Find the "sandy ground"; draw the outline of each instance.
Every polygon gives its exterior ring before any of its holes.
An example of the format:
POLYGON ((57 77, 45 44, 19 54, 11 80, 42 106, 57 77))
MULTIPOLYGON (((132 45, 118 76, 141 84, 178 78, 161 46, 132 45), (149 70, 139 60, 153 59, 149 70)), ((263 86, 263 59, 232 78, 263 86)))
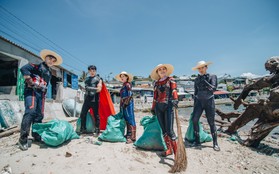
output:
MULTIPOLYGON (((82 173, 82 174, 97 173, 167 173, 173 163, 173 155, 166 158, 159 157, 159 151, 145 151, 137 149, 131 144, 103 142, 100 146, 93 143, 98 140, 90 136, 84 136, 79 139, 73 140, 56 148, 52 148, 42 144, 34 144, 26 151, 19 150, 16 143, 20 134, 16 133, 8 137, 0 138, 0 173, 7 164, 14 174, 71 174, 82 173)), ((221 135, 218 140, 221 148, 221 152, 215 152, 212 148, 212 142, 204 143, 202 150, 193 149, 186 145, 186 149, 188 162, 188 166, 186 172, 181 173, 194 174, 212 173, 229 174, 243 173, 252 174, 257 174, 264 173, 273 174, 278 173, 279 169, 279 141, 268 138, 264 141, 261 149, 254 149, 245 147, 234 141, 229 141, 227 137, 221 135)), ((141 136, 143 132, 143 127, 139 125, 140 118, 149 114, 136 112, 137 132, 137 137, 141 136)), ((186 120, 181 120, 183 136, 184 137, 188 124, 186 120)))

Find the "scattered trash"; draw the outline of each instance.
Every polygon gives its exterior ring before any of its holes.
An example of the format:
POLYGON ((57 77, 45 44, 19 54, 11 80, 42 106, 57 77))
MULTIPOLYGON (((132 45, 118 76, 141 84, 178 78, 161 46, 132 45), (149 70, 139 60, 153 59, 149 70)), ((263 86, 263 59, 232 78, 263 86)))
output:
POLYGON ((234 141, 238 140, 237 139, 235 135, 232 135, 229 139, 229 140, 234 141))
POLYGON ((65 157, 71 157, 73 155, 71 153, 67 152, 66 151, 65 157))
POLYGON ((102 145, 102 142, 98 141, 94 141, 93 144, 96 145, 100 145, 98 146, 102 145))
POLYGON ((5 165, 7 166, 4 166, 1 172, 1 174, 12 174, 12 170, 10 166, 9 165, 5 165))
POLYGON ((85 142, 88 143, 96 145, 102 145, 102 142, 97 140, 96 141, 92 139, 94 138, 89 138, 89 137, 85 139, 85 142))
POLYGON ((85 140, 86 143, 90 143, 92 141, 88 136, 85 140))

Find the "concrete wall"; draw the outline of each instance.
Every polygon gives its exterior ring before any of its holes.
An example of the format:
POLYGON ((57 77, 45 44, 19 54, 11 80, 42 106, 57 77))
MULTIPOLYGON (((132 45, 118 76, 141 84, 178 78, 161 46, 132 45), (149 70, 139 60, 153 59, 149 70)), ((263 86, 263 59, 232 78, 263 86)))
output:
POLYGON ((7 41, 2 38, 0 38, 0 51, 1 51, 11 54, 19 56, 28 60, 29 62, 37 64, 42 62, 42 59, 39 59, 41 58, 31 53, 26 50, 23 50, 25 49, 18 47, 20 46, 16 46, 11 43, 7 41))

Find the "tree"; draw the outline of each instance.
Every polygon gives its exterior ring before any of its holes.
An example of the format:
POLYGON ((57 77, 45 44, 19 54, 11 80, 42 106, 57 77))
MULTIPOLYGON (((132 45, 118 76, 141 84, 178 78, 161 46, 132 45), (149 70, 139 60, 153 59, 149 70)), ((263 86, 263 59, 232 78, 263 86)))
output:
POLYGON ((84 82, 88 74, 88 72, 82 71, 82 73, 78 81, 80 82, 84 82))
POLYGON ((197 75, 196 74, 192 74, 191 77, 197 77, 197 75))

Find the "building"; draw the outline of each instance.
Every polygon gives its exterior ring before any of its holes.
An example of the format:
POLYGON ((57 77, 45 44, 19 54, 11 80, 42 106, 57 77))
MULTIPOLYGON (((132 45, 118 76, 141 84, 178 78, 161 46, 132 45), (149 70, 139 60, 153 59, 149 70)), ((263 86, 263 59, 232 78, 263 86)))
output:
MULTIPOLYGON (((6 99, 4 98, 24 100, 23 99, 24 80, 20 71, 21 67, 28 63, 40 64, 43 60, 37 55, 15 43, 1 36, 0 37, 0 99, 6 99)), ((52 76, 50 85, 48 86, 47 99, 61 100, 63 98, 73 98, 76 94, 76 92, 72 93, 78 89, 78 76, 70 71, 66 69, 61 66, 53 66, 51 68, 52 76)))

